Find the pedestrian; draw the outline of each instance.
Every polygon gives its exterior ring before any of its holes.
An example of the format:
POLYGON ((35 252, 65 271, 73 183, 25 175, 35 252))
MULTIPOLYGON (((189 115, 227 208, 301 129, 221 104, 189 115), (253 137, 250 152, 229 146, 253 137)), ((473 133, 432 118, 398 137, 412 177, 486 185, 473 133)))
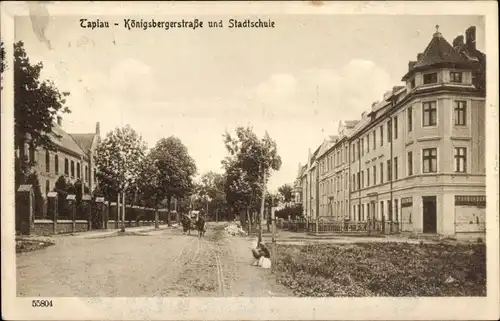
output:
POLYGON ((261 242, 260 242, 255 249, 252 249, 252 253, 254 257, 256 260, 257 261, 252 264, 256 266, 258 265, 261 258, 265 258, 270 259, 270 252, 265 243, 261 242))
POLYGON ((200 214, 196 223, 196 225, 199 235, 200 239, 203 235, 204 237, 205 229, 205 218, 204 216, 200 214))

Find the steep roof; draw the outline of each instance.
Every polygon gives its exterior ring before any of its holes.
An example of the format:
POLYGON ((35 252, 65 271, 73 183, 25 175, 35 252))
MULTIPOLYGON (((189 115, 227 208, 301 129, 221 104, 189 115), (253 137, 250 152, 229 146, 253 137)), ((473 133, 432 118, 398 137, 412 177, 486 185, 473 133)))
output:
POLYGON ((468 60, 463 57, 460 53, 456 51, 453 47, 442 35, 439 31, 437 31, 424 51, 421 55, 418 55, 418 60, 414 63, 412 62, 410 66, 411 67, 407 74, 402 78, 405 80, 413 73, 420 70, 426 69, 433 66, 447 64, 451 64, 457 67, 468 64, 468 60))
POLYGON ((352 128, 356 126, 358 124, 359 120, 348 120, 344 121, 346 127, 348 128, 352 128))
POLYGON ((83 134, 69 134, 74 140, 81 148, 83 151, 87 152, 91 149, 94 139, 96 135, 95 133, 87 133, 83 134))
POLYGON ((54 123, 52 130, 55 135, 51 135, 52 137, 52 142, 58 146, 69 150, 80 155, 84 155, 86 154, 82 148, 76 143, 72 136, 65 132, 59 125, 55 124, 54 123))

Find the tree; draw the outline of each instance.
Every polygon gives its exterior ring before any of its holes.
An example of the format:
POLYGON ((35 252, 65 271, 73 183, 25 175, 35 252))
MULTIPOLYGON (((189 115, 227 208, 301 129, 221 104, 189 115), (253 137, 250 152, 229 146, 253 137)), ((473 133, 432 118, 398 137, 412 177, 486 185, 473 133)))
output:
MULTIPOLYGON (((134 189, 136 185, 139 175, 141 163, 144 159, 147 148, 146 144, 140 135, 128 125, 122 128, 116 128, 107 134, 105 138, 97 148, 96 151, 95 163, 97 168, 97 178, 101 185, 100 189, 108 191, 116 191, 117 201, 123 203, 125 200, 125 193, 129 188, 134 189)), ((122 204, 122 224, 123 222, 125 204, 122 204)), ((122 232, 125 227, 122 225, 122 232)))
MULTIPOLYGON (((255 210, 255 206, 260 203, 260 222, 262 222, 265 203, 265 191, 268 178, 273 170, 279 170, 282 162, 280 157, 277 152, 277 145, 266 132, 263 138, 259 139, 251 127, 237 127, 235 133, 235 138, 226 132, 224 136, 224 142, 229 155, 223 162, 226 172, 226 195, 230 195, 228 202, 245 206, 247 211, 247 216, 250 210, 255 210)), ((262 236, 259 232, 259 242, 262 236)))
POLYGON ((278 191, 281 195, 283 200, 286 205, 292 201, 294 196, 293 195, 293 190, 292 186, 288 184, 284 184, 278 188, 278 191))
POLYGON ((158 193, 161 193, 167 199, 167 209, 171 208, 172 197, 179 199, 191 194, 193 190, 194 186, 193 178, 197 170, 193 158, 189 155, 187 147, 183 144, 179 138, 173 136, 161 139, 150 152, 151 160, 157 168, 158 182, 158 193))
POLYGON ((138 169, 137 190, 137 197, 142 206, 157 208, 160 203, 164 198, 161 190, 160 173, 159 169, 156 164, 150 152, 141 162, 138 169))
POLYGON ((32 64, 24 48, 23 42, 19 42, 14 45, 14 126, 15 146, 20 152, 21 159, 24 160, 24 146, 27 141, 34 147, 40 147, 54 150, 54 146, 51 142, 52 129, 57 116, 64 113, 70 113, 70 109, 66 106, 66 98, 70 94, 67 92, 60 92, 51 80, 40 80, 40 74, 43 67, 43 63, 32 64))
POLYGON ((5 57, 5 53, 4 44, 2 40, 0 43, 0 50, 1 60, 0 67, 0 71, 2 75, 1 80, 1 84, 0 88, 3 89, 3 73, 6 68, 5 57))
POLYGON ((219 212, 223 207, 225 198, 224 187, 224 176, 220 174, 210 171, 211 172, 204 173, 201 177, 201 181, 198 187, 200 197, 203 198, 208 212, 210 207, 212 210, 212 214, 214 211, 217 219, 219 212))

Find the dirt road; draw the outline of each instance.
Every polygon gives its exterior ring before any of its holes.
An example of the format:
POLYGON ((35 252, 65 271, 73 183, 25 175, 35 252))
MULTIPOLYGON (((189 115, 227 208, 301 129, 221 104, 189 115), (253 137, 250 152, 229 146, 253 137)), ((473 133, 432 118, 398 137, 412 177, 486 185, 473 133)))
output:
POLYGON ((201 239, 194 235, 183 235, 180 229, 155 230, 145 233, 121 236, 65 237, 58 238, 56 245, 34 252, 17 254, 17 292, 19 296, 78 296, 136 297, 153 296, 194 296, 201 297, 245 296, 249 297, 266 296, 291 296, 289 290, 275 282, 275 277, 270 271, 251 266, 253 259, 250 252, 251 240, 247 238, 229 237, 213 225, 208 225, 207 235, 201 239))

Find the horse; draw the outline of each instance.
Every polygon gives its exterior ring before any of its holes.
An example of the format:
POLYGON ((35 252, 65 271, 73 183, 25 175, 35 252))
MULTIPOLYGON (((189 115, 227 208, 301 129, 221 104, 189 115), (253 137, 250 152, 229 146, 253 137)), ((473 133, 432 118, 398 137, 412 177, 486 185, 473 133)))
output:
POLYGON ((198 234, 200 238, 204 236, 205 232, 205 221, 204 217, 200 216, 199 216, 197 221, 196 223, 196 227, 198 231, 198 234))

